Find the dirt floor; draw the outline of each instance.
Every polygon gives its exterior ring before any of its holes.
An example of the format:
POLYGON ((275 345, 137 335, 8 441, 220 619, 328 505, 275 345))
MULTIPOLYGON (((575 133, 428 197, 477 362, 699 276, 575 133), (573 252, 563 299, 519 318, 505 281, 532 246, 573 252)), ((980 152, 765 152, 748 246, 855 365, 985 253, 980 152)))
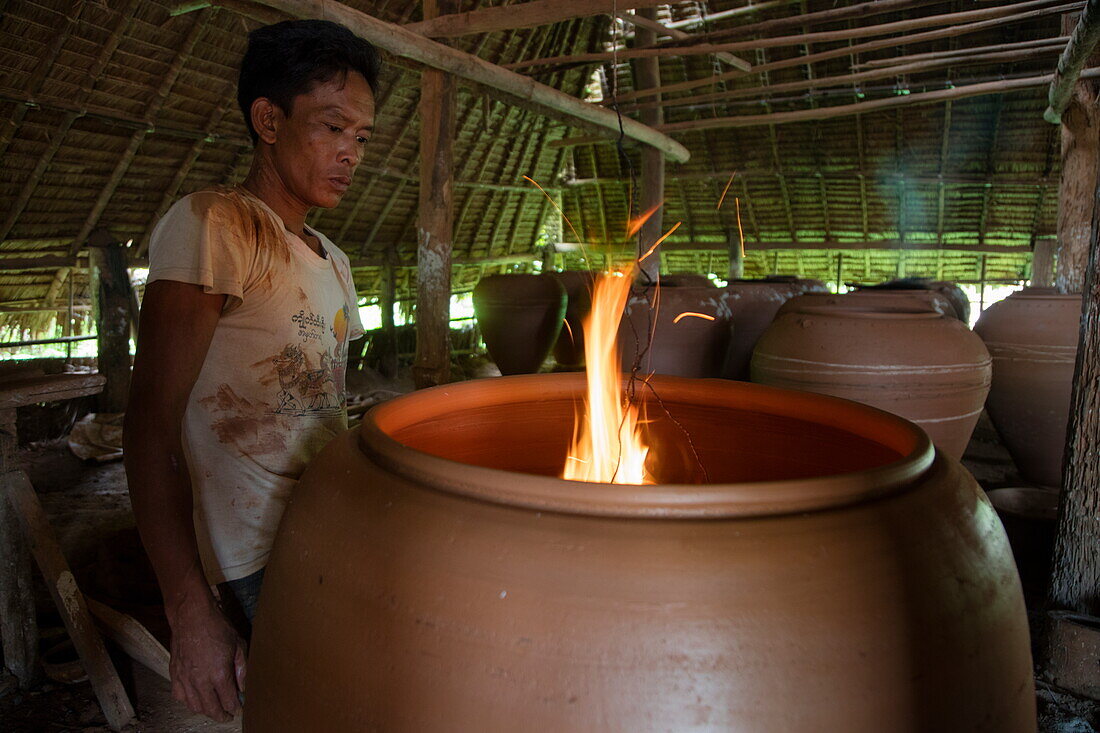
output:
MULTIPOLYGON (((45 507, 81 587, 91 594, 139 617, 156 635, 167 636, 149 569, 137 542, 121 462, 102 465, 86 464, 74 457, 62 440, 32 445, 21 452, 22 460, 45 507)), ((13 679, 0 673, 0 731, 7 733, 43 733, 55 731, 107 732, 108 728, 87 682, 68 684, 46 681, 29 692, 18 690, 13 679)), ((127 731, 187 732, 239 730, 239 721, 222 725, 192 714, 171 698, 168 683, 137 663, 119 657, 118 664, 138 713, 138 720, 127 731)), ((1100 729, 1100 705, 1059 691, 1040 679, 1036 681, 1041 733, 1097 733, 1100 729)), ((984 414, 963 462, 986 489, 1023 484, 984 414)), ((360 373, 349 377, 349 389, 367 402, 382 400, 412 389, 406 374, 394 381, 382 380, 375 375, 360 373)), ((40 624, 47 635, 59 625, 43 586, 38 593, 40 624)), ((476 359, 460 364, 464 377, 493 374, 492 366, 476 359)))

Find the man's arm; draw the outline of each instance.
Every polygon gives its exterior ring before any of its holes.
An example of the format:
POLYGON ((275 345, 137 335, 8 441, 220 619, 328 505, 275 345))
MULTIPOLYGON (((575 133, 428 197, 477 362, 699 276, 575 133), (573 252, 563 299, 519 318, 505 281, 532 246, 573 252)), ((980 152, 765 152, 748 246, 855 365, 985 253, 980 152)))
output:
POLYGON ((219 609, 204 576, 199 557, 193 521, 192 487, 182 448, 182 422, 187 403, 210 346, 226 296, 205 294, 199 285, 170 281, 155 281, 146 288, 141 311, 139 337, 124 428, 125 463, 132 504, 142 540, 158 578, 172 635, 170 667, 173 695, 192 710, 224 722, 239 708, 238 691, 244 688, 244 644, 219 609))

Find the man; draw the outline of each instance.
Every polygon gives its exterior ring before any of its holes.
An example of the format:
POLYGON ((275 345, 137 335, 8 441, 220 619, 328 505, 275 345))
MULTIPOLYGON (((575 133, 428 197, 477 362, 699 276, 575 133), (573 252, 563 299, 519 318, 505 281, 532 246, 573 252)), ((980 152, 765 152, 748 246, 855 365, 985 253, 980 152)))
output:
POLYGON ((362 334, 348 258, 325 237, 304 224, 312 207, 336 207, 347 190, 373 127, 379 57, 372 46, 341 26, 325 21, 288 21, 253 31, 239 76, 238 99, 255 147, 251 169, 240 187, 194 193, 177 202, 157 224, 150 242, 150 265, 125 428, 126 469, 137 524, 161 586, 171 632, 172 694, 193 710, 223 722, 236 713, 244 686, 246 643, 267 557, 291 487, 314 455, 346 425, 344 375, 348 340, 362 334))

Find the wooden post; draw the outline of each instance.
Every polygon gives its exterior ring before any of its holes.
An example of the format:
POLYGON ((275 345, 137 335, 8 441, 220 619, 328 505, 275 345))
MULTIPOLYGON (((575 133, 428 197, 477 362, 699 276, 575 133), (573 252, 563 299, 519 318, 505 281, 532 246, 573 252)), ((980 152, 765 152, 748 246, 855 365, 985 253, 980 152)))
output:
MULTIPOLYGON (((664 199, 664 158, 661 152, 649 146, 643 146, 641 152, 640 210, 644 213, 661 204, 664 199)), ((659 61, 657 57, 636 59, 632 62, 636 89, 651 89, 661 86, 659 61)), ((642 255, 663 235, 663 208, 657 210, 641 228, 638 234, 638 256, 642 255)), ((660 248, 639 264, 641 279, 646 282, 656 282, 659 278, 661 262, 660 248)), ((646 126, 660 125, 663 121, 663 111, 659 106, 639 111, 639 120, 646 126)), ((653 30, 639 26, 635 28, 635 40, 638 47, 656 45, 657 36, 653 30)), ((652 8, 637 9, 636 13, 640 18, 656 21, 656 10, 652 8)), ((661 100, 659 94, 654 99, 661 100)))
POLYGON ((1052 287, 1054 280, 1054 262, 1053 258, 1055 245, 1055 240, 1049 239, 1036 240, 1033 252, 1031 287, 1052 287))
MULTIPOLYGON (((1059 189, 1057 230, 1058 252, 1055 286, 1061 294, 1083 292, 1089 250, 1090 226, 1093 218, 1094 196, 1100 164, 1100 111, 1097 106, 1097 82, 1083 79, 1074 85, 1072 100, 1061 116, 1061 175, 1059 189)), ((1062 15, 1063 35, 1071 33, 1076 23, 1076 15, 1062 15)))
POLYGON ((838 252, 838 256, 836 276, 836 290, 837 294, 841 294, 843 281, 843 270, 844 256, 843 252, 838 252))
MULTIPOLYGON (((5 497, 0 494, 0 639, 5 667, 17 680, 22 690, 33 686, 38 673, 37 665, 38 631, 32 587, 31 558, 13 509, 5 497)), ((16 467, 17 436, 16 431, 16 408, 0 408, 0 468, 9 471, 16 467)))
POLYGON ((987 265, 987 255, 982 253, 980 263, 979 294, 979 315, 984 312, 987 265))
POLYGON ((727 228, 728 255, 728 268, 727 279, 732 280, 742 278, 744 265, 743 261, 744 251, 744 244, 739 233, 732 228, 727 228))
POLYGON ((106 413, 120 413, 125 411, 129 392, 131 363, 130 350, 132 291, 127 268, 125 248, 104 231, 100 230, 93 234, 88 243, 95 317, 98 337, 98 369, 107 379, 105 389, 99 398, 98 411, 106 413))
POLYGON ((396 254, 393 246, 388 246, 386 252, 386 261, 382 268, 380 300, 382 327, 382 342, 379 351, 379 371, 385 378, 392 379, 396 377, 398 369, 395 322, 393 313, 396 299, 396 254))
POLYGON ((1082 314, 1064 462, 1063 481, 1049 598, 1054 607, 1100 616, 1100 523, 1100 453, 1095 449, 1100 443, 1100 242, 1100 186, 1094 186, 1090 240, 1085 277, 1082 314))
MULTIPOLYGON (((419 111, 421 126, 420 149, 420 177, 418 223, 418 258, 416 319, 417 351, 412 372, 417 389, 447 383, 450 373, 450 331, 449 304, 451 293, 451 274, 453 219, 453 146, 455 130, 455 80, 450 74, 432 69, 422 71, 419 111)), ((457 10, 456 0, 425 0, 423 7, 424 20, 428 20, 457 10)))

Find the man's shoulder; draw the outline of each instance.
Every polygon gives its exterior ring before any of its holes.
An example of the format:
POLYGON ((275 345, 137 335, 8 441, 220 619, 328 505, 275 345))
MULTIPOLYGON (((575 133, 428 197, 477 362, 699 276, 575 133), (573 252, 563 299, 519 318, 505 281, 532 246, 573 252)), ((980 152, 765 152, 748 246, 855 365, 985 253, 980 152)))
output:
POLYGON ((178 216, 182 215, 202 219, 212 216, 239 215, 242 205, 247 203, 247 199, 234 189, 227 187, 211 187, 190 193, 180 198, 170 207, 165 216, 174 215, 178 216))

